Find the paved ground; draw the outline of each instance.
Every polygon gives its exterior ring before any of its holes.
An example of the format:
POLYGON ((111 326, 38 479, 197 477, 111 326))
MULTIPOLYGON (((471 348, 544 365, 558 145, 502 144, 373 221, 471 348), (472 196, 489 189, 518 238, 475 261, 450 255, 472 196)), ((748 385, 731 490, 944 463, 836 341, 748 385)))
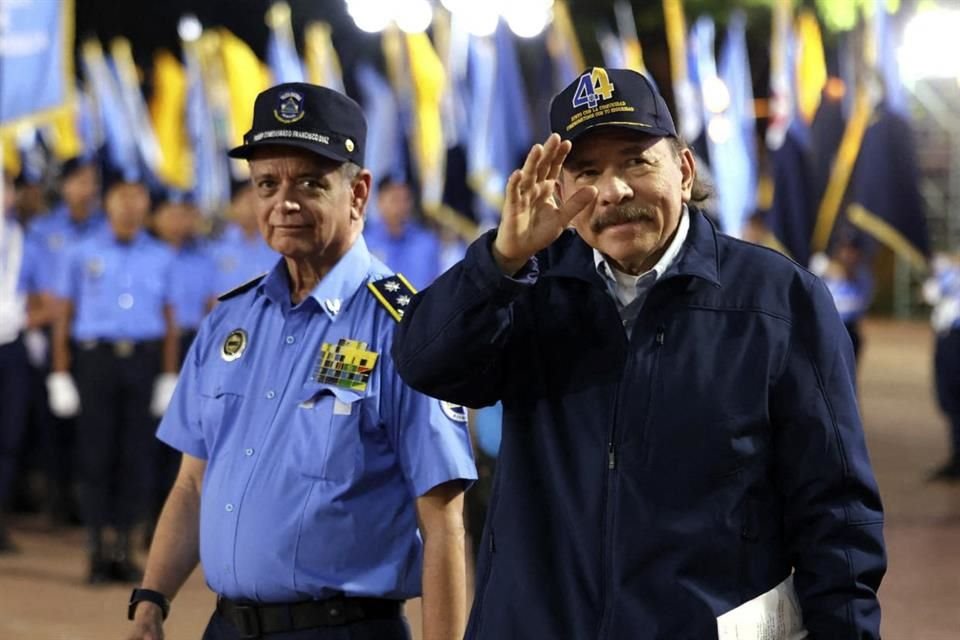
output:
MULTIPOLYGON (((946 431, 933 403, 930 382, 931 340, 926 325, 879 322, 867 326, 861 392, 868 438, 887 511, 887 537, 891 566, 881 591, 884 613, 884 637, 888 640, 957 640, 960 632, 960 486, 929 485, 923 481, 930 468, 945 458, 946 431)), ((52 532, 37 520, 20 520, 13 534, 23 553, 0 557, 0 640, 83 640, 122 639, 127 626, 123 616, 128 587, 91 588, 84 585, 83 534, 78 530, 52 532)), ((167 629, 170 640, 198 639, 214 601, 197 572, 177 599, 167 629)), ((416 606, 411 609, 411 623, 417 628, 416 606)))

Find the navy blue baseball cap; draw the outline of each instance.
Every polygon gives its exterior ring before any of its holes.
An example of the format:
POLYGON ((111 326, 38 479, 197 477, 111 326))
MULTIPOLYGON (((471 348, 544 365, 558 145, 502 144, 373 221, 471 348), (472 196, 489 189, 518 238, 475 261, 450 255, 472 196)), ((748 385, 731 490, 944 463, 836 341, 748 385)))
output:
POLYGON ((643 75, 631 70, 595 67, 587 69, 552 100, 550 108, 550 122, 552 131, 559 134, 563 140, 574 140, 586 132, 601 126, 615 126, 658 137, 678 137, 673 120, 664 100, 650 80, 643 75))
POLYGON ((339 162, 352 162, 363 167, 365 141, 367 126, 361 107, 349 97, 326 87, 304 83, 283 83, 259 93, 255 101, 252 128, 244 135, 243 144, 230 150, 227 155, 234 158, 249 158, 257 148, 276 145, 302 148, 339 162))

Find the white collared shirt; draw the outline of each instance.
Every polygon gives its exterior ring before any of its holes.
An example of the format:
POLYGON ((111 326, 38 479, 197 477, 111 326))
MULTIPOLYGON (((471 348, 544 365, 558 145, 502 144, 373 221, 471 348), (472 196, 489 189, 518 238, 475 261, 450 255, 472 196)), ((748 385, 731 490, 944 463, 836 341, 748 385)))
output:
POLYGON ((683 208, 676 233, 662 256, 650 270, 636 276, 617 270, 599 250, 593 249, 594 260, 598 273, 607 285, 610 294, 616 303, 625 329, 629 337, 634 322, 651 288, 676 260, 687 238, 690 226, 689 213, 685 204, 683 208))

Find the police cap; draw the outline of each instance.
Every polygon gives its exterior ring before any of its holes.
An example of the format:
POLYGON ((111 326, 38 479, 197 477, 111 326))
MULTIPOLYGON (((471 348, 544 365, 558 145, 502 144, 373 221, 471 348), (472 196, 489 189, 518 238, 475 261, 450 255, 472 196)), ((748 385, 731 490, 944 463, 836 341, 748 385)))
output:
POLYGON ((363 167, 366 132, 366 122, 360 106, 350 98, 329 88, 305 83, 285 83, 267 89, 259 94, 255 100, 252 128, 244 135, 243 144, 229 151, 228 155, 235 158, 249 158, 258 147, 281 145, 302 148, 339 162, 352 162, 363 167))

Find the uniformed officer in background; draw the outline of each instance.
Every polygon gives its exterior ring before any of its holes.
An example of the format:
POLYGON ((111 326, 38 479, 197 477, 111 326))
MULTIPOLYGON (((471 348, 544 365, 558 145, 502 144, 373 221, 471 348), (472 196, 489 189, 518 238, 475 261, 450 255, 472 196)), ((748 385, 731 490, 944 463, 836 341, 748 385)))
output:
POLYGON ((26 314, 25 300, 20 281, 24 242, 22 229, 13 216, 14 185, 10 174, 0 169, 2 198, 0 202, 0 396, 2 403, 0 414, 0 553, 16 549, 8 536, 5 522, 18 465, 18 455, 26 421, 29 372, 26 351, 22 337, 26 314))
POLYGON ((256 98, 252 128, 231 155, 249 160, 261 233, 269 245, 284 257, 268 273, 225 295, 203 324, 187 357, 174 398, 159 428, 159 437, 184 453, 181 469, 158 524, 141 588, 133 591, 129 612, 136 624, 130 638, 162 638, 162 622, 171 600, 199 561, 219 602, 203 638, 210 640, 246 638, 391 640, 410 638, 402 612, 402 601, 422 594, 424 639, 461 639, 466 619, 465 555, 462 510, 464 489, 476 476, 463 409, 416 393, 399 380, 389 354, 395 325, 412 295, 403 280, 370 254, 361 235, 372 175, 363 167, 366 125, 360 106, 335 90, 294 82, 268 89, 256 98))
POLYGON ((256 216, 256 199, 251 183, 247 180, 232 185, 232 193, 228 216, 229 221, 220 234, 211 244, 211 251, 216 267, 214 287, 220 294, 270 270, 280 258, 279 254, 268 246, 260 233, 256 216))
POLYGON ((55 315, 53 292, 58 271, 68 249, 85 239, 104 231, 108 226, 105 214, 100 207, 100 174, 94 157, 77 156, 67 160, 60 169, 60 202, 50 211, 32 218, 26 228, 22 282, 27 297, 28 331, 24 336, 31 365, 31 380, 29 418, 30 429, 35 429, 36 442, 42 446, 42 457, 47 479, 48 508, 55 523, 76 522, 78 508, 75 501, 76 459, 76 426, 74 420, 61 418, 50 415, 47 391, 44 383, 50 370, 50 337, 55 315))
POLYGON ((923 292, 925 300, 933 307, 931 321, 936 337, 934 357, 934 378, 936 395, 939 406, 948 421, 950 452, 948 459, 930 475, 930 481, 960 482, 960 254, 940 253, 932 261, 932 274, 924 285, 923 292))
MULTIPOLYGON (((201 233, 202 217, 199 210, 190 199, 189 194, 170 192, 154 211, 152 226, 155 233, 174 253, 170 279, 171 287, 170 298, 179 335, 179 352, 178 369, 182 364, 182 359, 188 351, 202 320, 213 305, 216 295, 216 266, 208 245, 201 233)), ((148 489, 147 520, 145 543, 148 548, 154 525, 177 472, 180 456, 178 452, 159 440, 153 439, 155 473, 148 489)))
POLYGON ((371 252, 393 270, 400 272, 418 289, 429 285, 440 273, 442 246, 438 234, 414 219, 415 201, 413 192, 407 180, 387 175, 379 181, 377 187, 377 206, 379 220, 370 221, 364 230, 364 238, 371 252))
POLYGON ((135 179, 119 178, 106 190, 105 202, 110 228, 71 247, 62 263, 55 290, 59 305, 53 340, 53 371, 47 380, 51 410, 60 417, 79 413, 77 423, 82 515, 89 532, 90 583, 139 580, 139 569, 132 563, 129 532, 143 514, 145 484, 150 476, 152 427, 151 406, 158 414, 170 397, 176 376, 177 336, 170 299, 173 253, 143 230, 151 204, 146 187, 135 179), (105 545, 104 530, 112 527, 114 538, 109 548, 105 545))

